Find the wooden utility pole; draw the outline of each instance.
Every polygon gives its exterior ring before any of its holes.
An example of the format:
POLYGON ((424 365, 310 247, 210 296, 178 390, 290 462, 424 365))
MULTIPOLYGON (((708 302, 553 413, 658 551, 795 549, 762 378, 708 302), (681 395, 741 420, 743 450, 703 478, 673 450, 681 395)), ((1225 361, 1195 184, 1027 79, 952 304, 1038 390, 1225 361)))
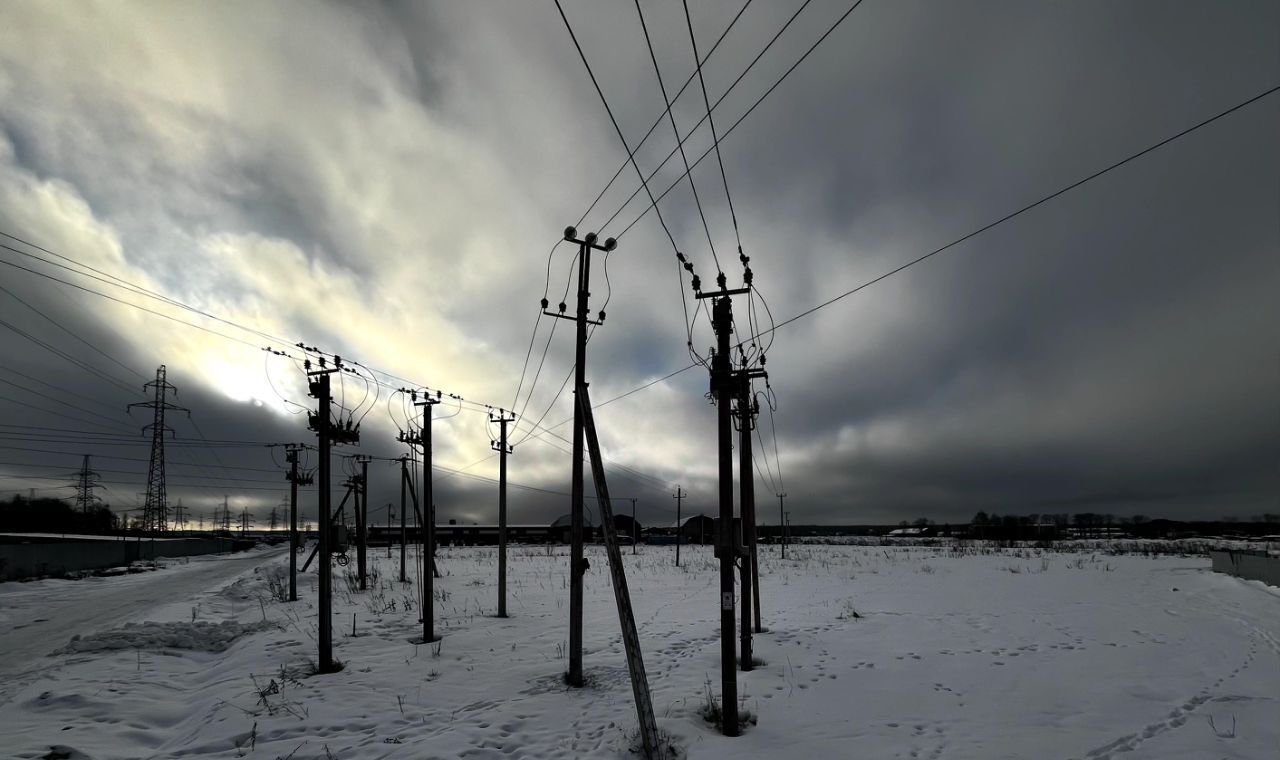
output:
POLYGON ((633 556, 636 555, 638 550, 639 532, 636 521, 636 507, 637 499, 633 497, 630 499, 632 508, 631 512, 632 522, 631 530, 632 538, 633 556))
POLYGON ((297 573, 297 555, 301 546, 298 534, 298 512, 297 508, 298 486, 312 484, 312 476, 300 474, 298 468, 298 454, 303 446, 290 444, 286 449, 286 456, 290 466, 289 478, 290 486, 290 602, 297 601, 296 577, 297 573))
POLYGON ((763 370, 741 369, 735 373, 738 387, 739 461, 740 507, 743 544, 747 553, 741 560, 742 597, 741 616, 741 668, 745 671, 753 670, 752 637, 752 622, 759 631, 759 595, 757 569, 755 554, 756 533, 754 503, 754 469, 752 447, 752 431, 757 410, 752 400, 751 383, 753 378, 766 376, 763 370))
MULTIPOLYGON (((584 512, 583 459, 584 449, 582 404, 575 403, 572 455, 571 512, 569 669, 566 675, 567 684, 574 687, 583 687, 582 650, 583 600, 583 577, 586 567, 583 551, 583 522, 584 512)), ((590 257, 593 250, 608 252, 616 248, 616 241, 609 237, 602 246, 596 242, 598 238, 595 233, 587 233, 582 239, 578 239, 576 229, 571 226, 564 230, 564 239, 579 246, 578 269, 577 307, 574 316, 564 314, 566 306, 563 302, 559 305, 559 313, 546 311, 547 303, 543 298, 544 314, 558 318, 570 319, 576 322, 575 355, 575 395, 587 387, 585 376, 587 324, 600 325, 605 315, 601 312, 599 321, 590 319, 588 306, 590 281, 590 257)))
POLYGON ((414 406, 422 408, 421 444, 423 451, 423 472, 420 501, 422 518, 423 544, 422 576, 423 594, 422 612, 423 626, 423 643, 437 640, 434 631, 434 566, 435 544, 435 511, 431 473, 432 451, 432 407, 441 401, 438 390, 434 398, 425 392, 422 401, 417 401, 417 391, 411 393, 414 406))
POLYGON ((334 672, 336 668, 332 655, 332 625, 330 543, 331 538, 330 495, 330 468, 331 400, 330 373, 337 372, 336 368, 311 371, 309 359, 305 364, 308 376, 317 378, 310 383, 310 393, 318 400, 317 413, 311 416, 311 428, 317 432, 319 453, 318 475, 319 529, 318 553, 320 558, 318 569, 318 670, 322 673, 334 672))
POLYGON ((654 760, 659 757, 660 743, 644 664, 616 531, 597 433, 587 387, 584 383, 577 388, 576 405, 581 413, 591 464, 602 528, 621 629, 638 716, 639 728, 645 759, 654 760))
POLYGON ((786 559, 786 550, 787 540, 785 522, 785 518, 783 502, 787 495, 786 493, 778 493, 777 496, 779 500, 779 540, 781 547, 781 558, 786 559))
POLYGON ((678 568, 680 565, 680 548, 682 540, 683 525, 681 519, 681 512, 682 500, 685 494, 683 493, 682 488, 678 485, 677 493, 672 496, 677 500, 676 544, 676 558, 675 563, 678 568))
POLYGON ((406 549, 407 539, 406 516, 407 512, 406 497, 406 491, 409 481, 408 462, 410 458, 406 455, 399 458, 401 466, 400 528, 400 568, 399 581, 403 583, 407 582, 406 567, 406 549))
POLYGON ((367 590, 367 540, 368 518, 368 464, 371 458, 367 455, 357 455, 356 460, 361 466, 355 512, 357 520, 357 560, 360 590, 367 590))
POLYGON ((503 618, 507 617, 506 605, 507 557, 507 456, 514 450, 508 444, 508 424, 516 420, 514 415, 509 416, 501 408, 497 415, 490 413, 490 421, 498 423, 500 428, 499 438, 495 441, 491 441, 491 447, 499 453, 498 543, 498 607, 497 616, 503 618))
MULTIPOLYGON (((697 300, 712 298, 712 325, 716 338, 716 347, 711 357, 710 386, 717 409, 718 457, 719 465, 719 525, 716 552, 720 565, 721 654, 722 682, 722 734, 737 737, 740 733, 737 696, 737 668, 734 570, 738 559, 748 556, 741 544, 734 524, 733 441, 733 413, 731 406, 738 392, 740 374, 733 371, 730 349, 733 326, 732 296, 750 293, 752 275, 742 256, 745 288, 727 289, 725 273, 718 273, 716 291, 701 292, 700 279, 695 273, 691 283, 697 300)), ((677 255, 687 270, 693 273, 692 265, 681 255, 677 255)))
POLYGON ((730 298, 726 295, 714 299, 712 321, 717 340, 717 350, 712 358, 711 389, 716 398, 719 459, 720 520, 717 548, 720 564, 720 595, 722 651, 722 734, 735 737, 740 733, 737 708, 737 694, 735 638, 735 601, 734 570, 736 549, 733 526, 734 518, 731 403, 734 393, 730 361, 730 341, 732 326, 732 306, 730 298))

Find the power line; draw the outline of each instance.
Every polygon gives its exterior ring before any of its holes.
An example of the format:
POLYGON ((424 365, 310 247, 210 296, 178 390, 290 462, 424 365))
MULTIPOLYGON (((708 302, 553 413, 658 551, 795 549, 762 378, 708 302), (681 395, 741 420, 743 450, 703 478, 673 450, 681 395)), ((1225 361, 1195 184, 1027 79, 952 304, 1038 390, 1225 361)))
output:
POLYGON ((3 292, 56 327, 60 330, 86 347, 141 379, 145 377, 140 372, 124 364, 92 343, 86 340, 41 310, 4 287, 0 285, 0 292, 3 292))
MULTIPOLYGON (((697 63, 696 72, 700 85, 707 114, 708 123, 711 131, 717 159, 735 234, 739 254, 742 255, 742 247, 739 229, 719 145, 719 138, 717 134, 704 76, 702 63, 697 63)), ((695 62, 699 61, 696 39, 693 29, 687 0, 683 0, 684 10, 695 62)), ((681 155, 687 166, 687 160, 681 146, 681 155)), ((690 180, 692 186, 692 177, 690 173, 690 180)))
POLYGON ((864 283, 801 312, 775 325, 770 332, 799 320, 848 296, 860 291, 994 228, 1062 195, 1212 123, 1279 91, 1280 85, 1276 85, 1234 106, 1126 157, 998 219, 864 283))
MULTIPOLYGON (((560 4, 560 0, 555 0, 556 6, 559 12, 599 97, 627 154, 628 160, 634 168, 643 186, 656 208, 656 201, 649 189, 647 180, 636 162, 633 150, 628 147, 627 141, 618 123, 581 46, 578 42, 576 35, 560 4)), ((678 252, 678 248, 668 226, 662 216, 660 210, 657 210, 659 220, 663 227, 674 250, 678 252)))
MULTIPOLYGON (((717 271, 722 271, 709 227, 689 165, 682 140, 672 112, 672 101, 668 96, 644 17, 639 0, 635 0, 635 5, 640 21, 646 45, 648 49, 665 106, 665 111, 672 129, 683 162, 686 170, 685 175, 688 179, 698 213, 702 223, 717 271)), ((696 71, 701 72, 701 65, 699 64, 696 71)), ((697 55, 695 50, 695 63, 697 60, 697 55)), ((641 173, 642 183, 644 179, 641 173)), ((653 197, 650 192, 649 197, 653 197)))
MULTIPOLYGON (((695 74, 691 73, 662 114, 657 117, 636 145, 634 150, 639 151, 658 126, 668 114, 673 106, 694 79, 695 74)), ((582 227, 586 218, 613 185, 618 178, 627 168, 630 160, 624 160, 613 176, 593 201, 575 226, 582 227)), ((707 56, 700 62, 694 61, 700 65, 711 58, 714 53, 752 1, 746 0, 737 13, 723 31, 717 40, 708 51, 707 56)))
MULTIPOLYGON (((860 6, 863 0, 856 0, 849 9, 836 20, 828 29, 797 61, 756 100, 720 138, 713 143, 712 147, 707 149, 691 166, 695 168, 717 147, 719 143, 735 130, 782 82, 841 24, 860 6)), ((656 207, 656 203, 662 199, 673 187, 683 179, 683 174, 648 207, 619 234, 614 237, 619 239, 637 223, 651 209, 656 207)), ((713 108, 723 101, 723 95, 713 108)), ((804 6, 799 9, 803 10, 804 6)))
MULTIPOLYGON (((176 461, 169 464, 176 466, 198 466, 206 468, 217 468, 278 474, 280 468, 261 468, 249 466, 233 465, 213 465, 209 464, 199 465, 176 461)), ((80 453, 67 451, 9 446, 0 445, 0 450, 11 450, 23 452, 51 454, 79 457, 80 453)), ((94 453, 95 458, 122 461, 149 462, 148 458, 115 456, 94 453)))
MULTIPOLYGON (((729 86, 712 107, 713 110, 719 106, 754 67, 780 37, 791 25, 812 0, 806 0, 800 6, 757 54, 747 66, 729 86)), ((642 188, 637 188, 609 218, 600 228, 607 228, 626 208, 639 193, 642 188)), ((656 175, 678 151, 673 148, 668 154, 650 174, 647 179, 652 180, 656 175)), ((699 120, 685 137, 685 141, 690 139, 707 116, 699 120)), ((693 164, 695 168, 700 161, 693 164)))

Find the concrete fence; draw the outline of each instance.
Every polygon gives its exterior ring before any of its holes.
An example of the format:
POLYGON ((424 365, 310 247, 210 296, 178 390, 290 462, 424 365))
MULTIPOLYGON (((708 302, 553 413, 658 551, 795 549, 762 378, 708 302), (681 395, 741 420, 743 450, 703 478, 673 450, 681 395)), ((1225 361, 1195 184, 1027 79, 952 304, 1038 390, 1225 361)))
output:
POLYGON ((1233 550, 1222 551, 1214 550, 1210 552, 1213 571, 1225 573, 1248 579, 1261 581, 1270 585, 1280 587, 1280 558, 1261 551, 1233 550))
POLYGON ((59 576, 79 571, 123 566, 138 560, 147 560, 163 557, 177 557, 230 552, 238 549, 247 548, 249 544, 228 539, 207 537, 203 538, 151 539, 118 539, 58 541, 0 544, 0 581, 47 576, 59 576))

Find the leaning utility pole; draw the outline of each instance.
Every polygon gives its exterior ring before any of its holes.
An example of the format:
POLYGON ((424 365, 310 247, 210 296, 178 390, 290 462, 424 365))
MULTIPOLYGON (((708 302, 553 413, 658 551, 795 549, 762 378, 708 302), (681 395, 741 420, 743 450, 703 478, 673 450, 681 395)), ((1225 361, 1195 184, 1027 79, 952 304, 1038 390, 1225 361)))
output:
POLYGON ((507 456, 514 450, 508 443, 508 424, 515 421, 514 413, 509 416, 500 408, 497 415, 490 413, 490 421, 498 423, 500 431, 498 440, 491 442, 491 447, 499 453, 498 547, 498 607, 497 616, 503 618, 507 617, 506 605, 507 555, 507 456))
POLYGON ((319 359, 320 369, 313 371, 310 360, 305 360, 304 365, 308 378, 316 378, 309 382, 310 395, 317 399, 317 413, 309 415, 309 427, 317 433, 319 446, 318 483, 319 518, 318 522, 319 536, 317 551, 320 558, 318 592, 318 670, 322 673, 335 672, 339 667, 332 657, 332 579, 330 549, 333 537, 330 482, 330 451, 332 443, 356 443, 359 439, 358 427, 352 425, 334 425, 331 419, 331 374, 342 370, 340 358, 335 356, 333 368, 327 368, 325 358, 319 359))
POLYGON ((677 493, 672 496, 677 500, 676 542, 676 558, 675 563, 678 568, 680 565, 680 549, 682 538, 683 526, 681 520, 681 512, 682 500, 685 494, 683 493, 682 488, 678 485, 677 493))
POLYGON ((310 474, 300 475, 298 468, 298 453, 304 447, 296 444, 286 445, 286 458, 290 466, 290 471, 287 476, 290 483, 290 514, 289 518, 290 532, 290 602, 297 601, 297 588, 296 584, 297 568, 297 556, 300 545, 298 533, 298 512, 297 507, 298 485, 312 485, 313 479, 310 474))
POLYGON ((143 531, 162 532, 167 531, 167 515, 168 511, 165 468, 164 434, 174 432, 165 426, 165 414, 167 410, 191 412, 187 409, 167 402, 166 397, 169 390, 177 395, 177 389, 166 382, 166 366, 161 364, 156 373, 156 380, 144 384, 144 390, 151 389, 154 395, 151 401, 128 404, 128 410, 138 407, 153 409, 153 422, 143 428, 144 432, 150 428, 152 435, 152 442, 146 494, 143 511, 143 531))
POLYGON ((357 497, 354 510, 357 520, 357 560, 360 590, 367 590, 367 551, 368 507, 368 464, 371 458, 367 455, 357 455, 355 459, 361 467, 357 497))
MULTIPOLYGON (((571 504, 570 601, 569 669, 566 675, 567 684, 574 687, 583 687, 582 657, 583 579, 586 567, 583 551, 583 519, 584 515, 583 466, 584 445, 582 404, 575 404, 572 445, 571 504)), ((587 330, 587 324, 598 325, 604 321, 604 311, 600 312, 598 321, 589 318, 590 257, 593 250, 607 252, 616 248, 616 241, 609 237, 602 246, 596 243, 598 236, 594 233, 587 233, 583 239, 578 239, 576 229, 571 226, 564 230, 564 240, 579 245, 578 266, 577 306, 574 316, 565 315, 566 303, 559 303, 559 314, 547 311, 548 301, 542 298, 543 313, 553 317, 573 320, 576 324, 575 351, 575 395, 587 386, 585 377, 587 330)))
POLYGON ((660 741, 630 597, 613 518, 613 513, 587 384, 583 383, 577 387, 576 404, 582 417, 602 526, 602 532, 608 559, 625 652, 638 716, 639 730, 645 760, 655 760, 659 755, 660 741))

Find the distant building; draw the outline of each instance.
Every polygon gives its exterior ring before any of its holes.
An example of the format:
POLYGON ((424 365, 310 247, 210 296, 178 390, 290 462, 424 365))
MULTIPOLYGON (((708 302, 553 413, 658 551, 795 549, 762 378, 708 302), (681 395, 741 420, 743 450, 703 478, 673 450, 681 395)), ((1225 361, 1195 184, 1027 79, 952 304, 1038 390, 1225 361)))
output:
POLYGON ((901 527, 890 531, 887 535, 890 537, 909 537, 913 538, 928 537, 932 537, 936 535, 936 529, 932 526, 920 526, 916 527, 901 527))
MULTIPOLYGON (((549 531, 549 538, 551 542, 571 543, 571 514, 565 514, 553 521, 549 531)), ((583 522, 584 541, 589 542, 594 540, 598 530, 584 513, 583 522)))

